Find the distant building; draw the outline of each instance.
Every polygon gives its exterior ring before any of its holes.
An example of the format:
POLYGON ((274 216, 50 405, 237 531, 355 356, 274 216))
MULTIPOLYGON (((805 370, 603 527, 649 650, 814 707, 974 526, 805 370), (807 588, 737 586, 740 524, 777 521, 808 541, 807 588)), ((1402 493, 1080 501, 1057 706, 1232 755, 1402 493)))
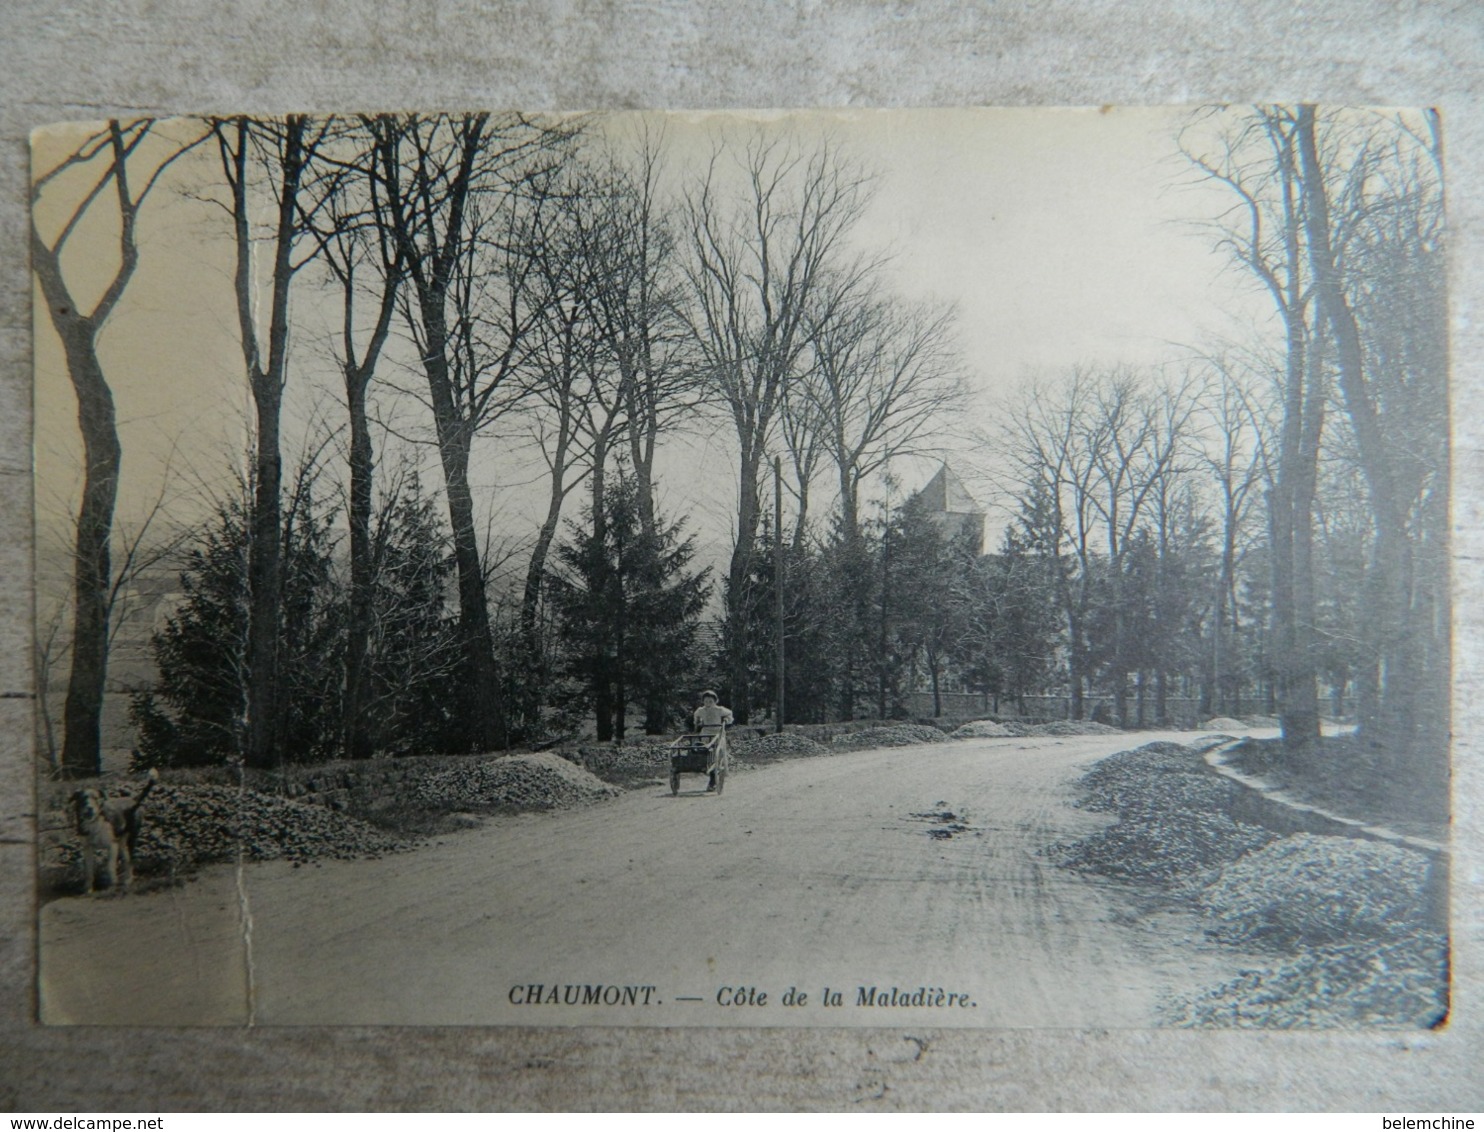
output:
POLYGON ((969 537, 975 558, 983 554, 985 513, 972 497, 946 461, 940 470, 917 495, 947 540, 963 536, 969 537))

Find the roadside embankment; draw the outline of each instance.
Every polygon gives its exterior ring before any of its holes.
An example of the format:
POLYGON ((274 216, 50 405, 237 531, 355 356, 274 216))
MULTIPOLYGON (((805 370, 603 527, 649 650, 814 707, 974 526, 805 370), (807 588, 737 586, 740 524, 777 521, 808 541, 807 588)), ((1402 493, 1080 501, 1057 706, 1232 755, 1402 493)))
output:
POLYGON ((1446 856, 1363 836, 1336 835, 1323 818, 1300 811, 1270 814, 1244 786, 1211 772, 1201 755, 1220 739, 1193 747, 1161 742, 1105 758, 1082 777, 1080 807, 1116 815, 1114 823, 1087 838, 1047 850, 1064 867, 1119 882, 1139 907, 1182 906, 1196 913, 1208 939, 1272 957, 1269 962, 1191 998, 1167 1004, 1166 1016, 1173 1025, 1292 1028, 1377 1026, 1403 1028, 1438 1026, 1447 1015, 1446 856))

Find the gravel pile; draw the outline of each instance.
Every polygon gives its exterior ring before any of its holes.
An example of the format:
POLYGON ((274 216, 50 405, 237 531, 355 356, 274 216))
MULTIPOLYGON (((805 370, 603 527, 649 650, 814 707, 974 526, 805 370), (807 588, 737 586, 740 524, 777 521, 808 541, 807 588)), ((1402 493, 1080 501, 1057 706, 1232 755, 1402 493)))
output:
MULTIPOLYGON (((153 789, 146 803, 134 861, 139 874, 187 871, 197 866, 238 860, 239 848, 246 861, 282 859, 303 862, 324 858, 346 859, 371 857, 412 848, 414 844, 331 809, 249 789, 218 785, 161 785, 153 789)), ((57 847, 52 863, 80 870, 80 848, 73 837, 57 847)))
POLYGON ((1136 749, 1117 753, 1100 761, 1078 781, 1082 791, 1078 807, 1097 812, 1133 814, 1181 808, 1204 810, 1226 809, 1239 787, 1212 774, 1192 749, 1176 743, 1155 742, 1136 749))
POLYGON ((1010 737, 1013 733, 1006 725, 990 720, 982 720, 965 723, 950 734, 955 738, 987 738, 1010 737))
POLYGON ((1391 844, 1312 834, 1296 834, 1276 841, 1226 867, 1200 897, 1200 907, 1208 934, 1229 943, 1267 943, 1277 946, 1330 943, 1366 936, 1383 936, 1405 928, 1426 913, 1429 858, 1426 854, 1391 844))
POLYGON ((1080 841, 1052 845, 1045 853, 1064 867, 1121 881, 1189 893, 1204 885, 1220 866, 1270 842, 1276 835, 1262 827, 1236 822, 1225 812, 1234 786, 1210 774, 1192 749, 1169 743, 1155 743, 1102 760, 1080 782, 1084 792, 1079 804, 1088 810, 1117 813, 1118 822, 1080 841))
POLYGON ((1114 825, 1078 842, 1050 847, 1046 853, 1068 867, 1140 885, 1186 903, 1200 915, 1210 938, 1248 948, 1278 948, 1272 967, 1243 971, 1240 977, 1168 1008, 1167 1021, 1182 1026, 1285 1028, 1433 1026, 1447 1015, 1447 948, 1430 905, 1440 878, 1431 876, 1429 855, 1385 843, 1303 833, 1281 838, 1264 828, 1234 821, 1229 812, 1241 787, 1207 773, 1195 750, 1172 743, 1155 743, 1102 760, 1081 780, 1083 808, 1118 814, 1114 825))
POLYGON ((668 776, 670 753, 666 742, 660 743, 626 744, 620 747, 610 746, 586 747, 560 752, 562 757, 606 782, 628 787, 668 776))
POLYGON ((1245 730, 1249 725, 1240 720, 1229 717, 1216 717, 1206 721, 1200 725, 1200 730, 1209 731, 1222 731, 1245 730))
POLYGON ((1263 828, 1235 822, 1224 814, 1182 809, 1161 817, 1145 814, 1123 820, 1093 836, 1070 845, 1051 847, 1056 861, 1078 871, 1094 873, 1129 883, 1142 883, 1183 891, 1200 887, 1214 868, 1266 843, 1274 836, 1263 828))
POLYGON ((935 727, 919 724, 902 724, 889 726, 870 727, 859 731, 835 736, 831 743, 836 747, 852 750, 907 746, 926 743, 943 742, 947 737, 944 732, 935 727))
POLYGON ((543 752, 533 754, 505 756, 436 771, 419 780, 414 787, 415 796, 424 803, 450 809, 489 810, 545 810, 588 804, 620 793, 617 788, 555 753, 543 752))
POLYGON ((1442 1023, 1448 1012, 1448 951, 1445 936, 1414 928, 1385 938, 1367 937, 1308 949, 1292 960, 1269 969, 1244 971, 1238 978, 1210 990, 1192 1000, 1174 1004, 1167 1013, 1170 1023, 1181 1026, 1288 1029, 1365 1027, 1432 1028, 1442 1023))
POLYGON ((819 755, 828 753, 829 748, 801 734, 785 732, 766 735, 757 738, 733 742, 730 747, 734 756, 748 762, 758 762, 819 755))
POLYGON ((1075 736, 1120 734, 1120 728, 1101 723, 1088 721, 1057 720, 1033 725, 1030 734, 1041 736, 1075 736))

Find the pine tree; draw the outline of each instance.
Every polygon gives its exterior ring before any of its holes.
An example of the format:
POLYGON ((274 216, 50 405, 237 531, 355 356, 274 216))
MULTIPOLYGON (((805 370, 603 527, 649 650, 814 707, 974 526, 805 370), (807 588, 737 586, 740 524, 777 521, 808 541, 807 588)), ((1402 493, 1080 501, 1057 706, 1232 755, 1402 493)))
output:
POLYGON ((154 690, 134 694, 129 714, 137 729, 138 758, 152 766, 211 765, 240 757, 245 734, 246 549, 248 532, 240 499, 223 503, 188 552, 179 578, 185 599, 149 643, 159 675, 154 690))
POLYGON ((449 541, 438 518, 438 500, 423 495, 419 479, 414 475, 401 493, 383 502, 372 540, 372 621, 369 653, 370 691, 367 699, 368 731, 375 749, 395 754, 447 752, 460 749, 458 695, 450 692, 460 661, 457 613, 449 607, 454 567, 449 541))
MULTIPOLYGON (((212 765, 243 759, 246 753, 250 673, 248 649, 248 555, 251 533, 245 496, 221 503, 189 549, 180 576, 184 599, 150 641, 158 675, 154 690, 134 695, 129 714, 138 731, 139 761, 150 766, 212 765)), ((275 761, 308 761, 331 756, 339 729, 344 608, 332 575, 335 509, 320 509, 314 494, 314 468, 302 467, 283 511, 281 543, 284 569, 281 599, 285 617, 278 637, 274 718, 267 721, 275 761)))
MULTIPOLYGON (((590 510, 586 529, 569 523, 570 537, 556 549, 556 568, 547 575, 569 675, 581 681, 596 710, 598 740, 623 739, 627 705, 673 701, 694 667, 693 647, 699 617, 709 595, 708 570, 690 570, 695 551, 693 537, 680 537, 684 521, 668 524, 656 516, 653 535, 644 533, 635 483, 623 471, 605 493, 604 521, 594 525, 590 510)), ((646 729, 658 731, 665 720, 646 719, 646 729)))

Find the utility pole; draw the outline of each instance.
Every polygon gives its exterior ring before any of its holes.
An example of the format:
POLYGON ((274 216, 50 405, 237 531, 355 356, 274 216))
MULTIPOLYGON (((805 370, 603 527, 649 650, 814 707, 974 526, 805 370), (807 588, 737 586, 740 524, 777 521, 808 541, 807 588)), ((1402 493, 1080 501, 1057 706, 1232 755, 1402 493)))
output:
POLYGON ((894 479, 888 472, 884 477, 886 496, 883 502, 882 570, 878 658, 878 717, 884 721, 887 716, 887 673, 888 611, 890 576, 890 534, 892 490, 895 485, 894 479))
POLYGON ((781 457, 775 456, 774 464, 775 478, 774 566, 776 659, 775 672, 775 731, 781 734, 784 724, 785 686, 784 594, 784 572, 785 568, 782 532, 782 514, 781 457))

